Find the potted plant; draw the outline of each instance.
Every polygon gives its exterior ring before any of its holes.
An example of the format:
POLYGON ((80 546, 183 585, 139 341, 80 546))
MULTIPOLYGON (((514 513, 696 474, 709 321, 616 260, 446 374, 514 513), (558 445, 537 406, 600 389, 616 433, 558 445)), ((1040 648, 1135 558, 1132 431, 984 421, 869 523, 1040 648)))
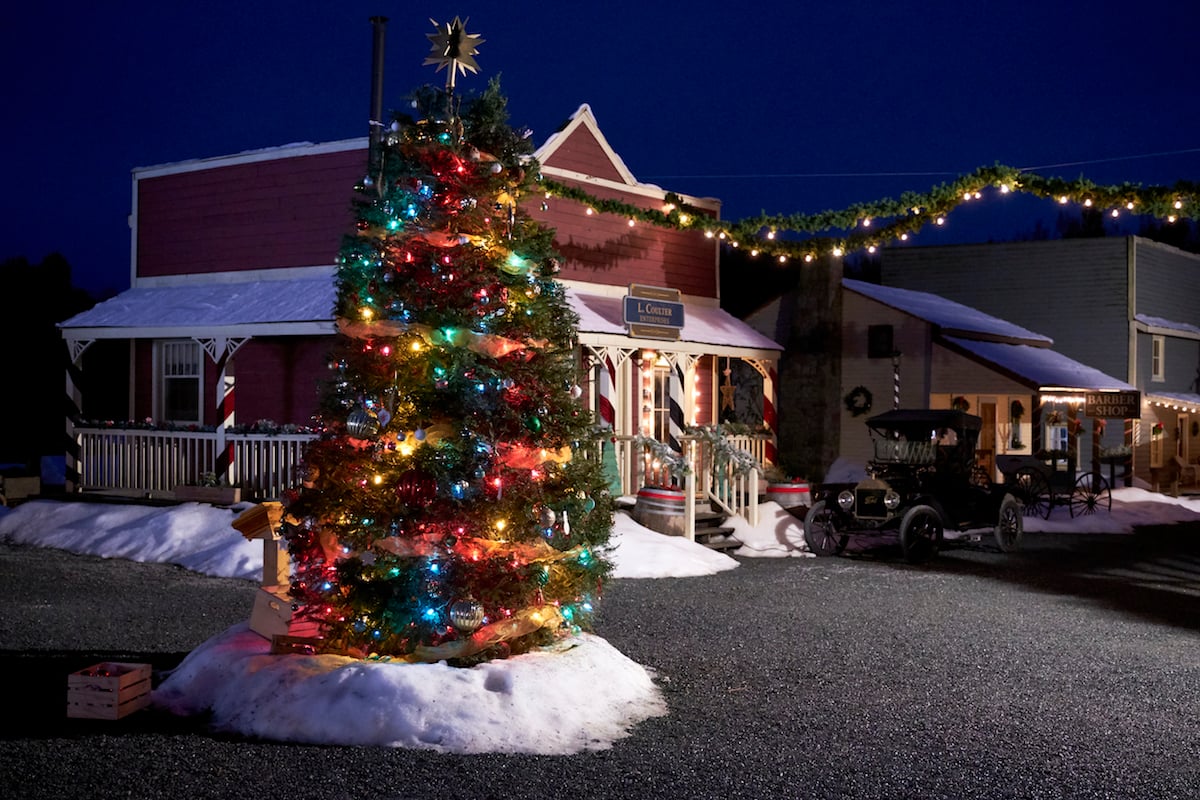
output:
POLYGON ((764 470, 764 477, 767 484, 765 496, 766 500, 778 503, 781 507, 786 508, 811 505, 811 490, 808 482, 793 475, 776 465, 771 465, 764 470))

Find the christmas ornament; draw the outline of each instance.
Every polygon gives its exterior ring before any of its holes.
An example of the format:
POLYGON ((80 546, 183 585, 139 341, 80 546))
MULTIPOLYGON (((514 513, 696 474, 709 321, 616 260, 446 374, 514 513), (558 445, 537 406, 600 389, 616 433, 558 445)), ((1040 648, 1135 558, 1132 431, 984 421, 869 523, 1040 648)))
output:
POLYGON ((398 498, 405 504, 409 506, 426 506, 434 499, 437 489, 437 482, 433 477, 426 473, 416 470, 412 470, 401 475, 395 487, 395 492, 398 498))
POLYGON ((346 424, 348 433, 352 438, 367 439, 375 437, 380 432, 380 423, 376 413, 364 408, 357 408, 348 415, 346 424))
POLYGON ((470 633, 482 626, 484 615, 484 608, 478 601, 472 598, 458 600, 451 604, 449 611, 449 618, 452 625, 461 633, 470 633))

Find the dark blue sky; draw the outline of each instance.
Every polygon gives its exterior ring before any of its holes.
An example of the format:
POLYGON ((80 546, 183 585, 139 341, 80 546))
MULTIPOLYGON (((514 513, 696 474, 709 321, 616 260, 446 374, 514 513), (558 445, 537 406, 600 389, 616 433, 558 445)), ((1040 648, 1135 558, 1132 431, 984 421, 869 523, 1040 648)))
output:
MULTIPOLYGON (((460 90, 478 89, 500 73, 514 125, 530 126, 539 145, 582 103, 589 103, 611 143, 638 179, 723 201, 725 219, 767 212, 813 212, 932 186, 994 161, 1107 183, 1200 180, 1200 103, 1194 45, 1200 14, 1196 0, 1132 3, 1035 0, 1028 2, 737 2, 445 3, 214 0, 200 4, 133 2, 26 4, 0 21, 4 169, 0 258, 63 253, 73 266, 77 283, 93 290, 128 287, 131 168, 305 141, 322 142, 366 135, 369 108, 372 15, 387 16, 385 106, 399 105, 406 92, 424 83, 444 83, 445 73, 423 66, 432 19, 469 18, 468 31, 481 36, 480 73, 459 79, 460 90)), ((1010 197, 957 213, 1033 228, 1010 197)), ((922 244, 952 239, 955 216, 946 229, 921 235, 922 244)))

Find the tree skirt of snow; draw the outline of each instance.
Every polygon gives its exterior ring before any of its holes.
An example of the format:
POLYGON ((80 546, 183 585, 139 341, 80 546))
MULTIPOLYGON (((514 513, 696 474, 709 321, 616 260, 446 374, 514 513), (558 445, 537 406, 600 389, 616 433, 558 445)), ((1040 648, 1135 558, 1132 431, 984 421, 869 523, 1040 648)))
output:
POLYGON ((268 642, 242 623, 213 638, 189 654, 151 695, 154 706, 181 716, 211 713, 215 729, 259 739, 337 745, 386 746, 458 753, 506 752, 555 755, 606 749, 645 719, 666 715, 667 706, 647 669, 633 662, 600 637, 582 633, 554 649, 487 662, 468 669, 429 664, 359 660, 333 655, 270 655, 268 642))

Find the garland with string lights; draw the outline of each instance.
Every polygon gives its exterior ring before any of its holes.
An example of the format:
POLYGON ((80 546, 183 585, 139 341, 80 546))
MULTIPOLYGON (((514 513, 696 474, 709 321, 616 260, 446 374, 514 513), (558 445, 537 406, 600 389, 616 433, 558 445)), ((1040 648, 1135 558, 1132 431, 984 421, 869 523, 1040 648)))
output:
POLYGON ((573 347, 577 321, 554 274, 559 269, 551 232, 539 226, 520 208, 519 199, 536 187, 528 163, 530 145, 507 125, 506 103, 495 80, 479 98, 464 104, 450 92, 427 87, 415 93, 416 116, 398 118, 380 144, 356 201, 358 234, 347 237, 338 256, 335 351, 320 402, 324 433, 306 452, 304 488, 287 498, 284 531, 293 562, 292 599, 321 629, 316 650, 357 656, 466 666, 566 640, 592 624, 595 602, 612 566, 606 555, 612 520, 612 500, 599 460, 578 455, 600 451, 590 413, 581 402, 573 347))
POLYGON ((1023 193, 1065 204, 1074 203, 1089 208, 1102 209, 1115 218, 1124 213, 1152 216, 1169 222, 1200 217, 1200 184, 1181 180, 1172 186, 1143 186, 1136 184, 1100 185, 1081 177, 1072 180, 1042 175, 998 164, 990 167, 981 167, 953 181, 933 187, 926 193, 905 192, 899 199, 888 198, 812 214, 758 215, 735 221, 721 221, 685 204, 677 194, 667 194, 662 210, 644 208, 628 203, 595 197, 583 190, 544 177, 540 185, 546 195, 579 202, 598 212, 620 215, 653 225, 684 230, 700 230, 730 246, 747 248, 753 255, 763 254, 776 257, 783 263, 795 258, 808 262, 825 255, 839 256, 855 251, 873 252, 880 246, 895 241, 905 241, 927 225, 941 226, 956 207, 982 197, 985 190, 1023 193), (809 234, 806 238, 780 238, 779 234, 809 234))

